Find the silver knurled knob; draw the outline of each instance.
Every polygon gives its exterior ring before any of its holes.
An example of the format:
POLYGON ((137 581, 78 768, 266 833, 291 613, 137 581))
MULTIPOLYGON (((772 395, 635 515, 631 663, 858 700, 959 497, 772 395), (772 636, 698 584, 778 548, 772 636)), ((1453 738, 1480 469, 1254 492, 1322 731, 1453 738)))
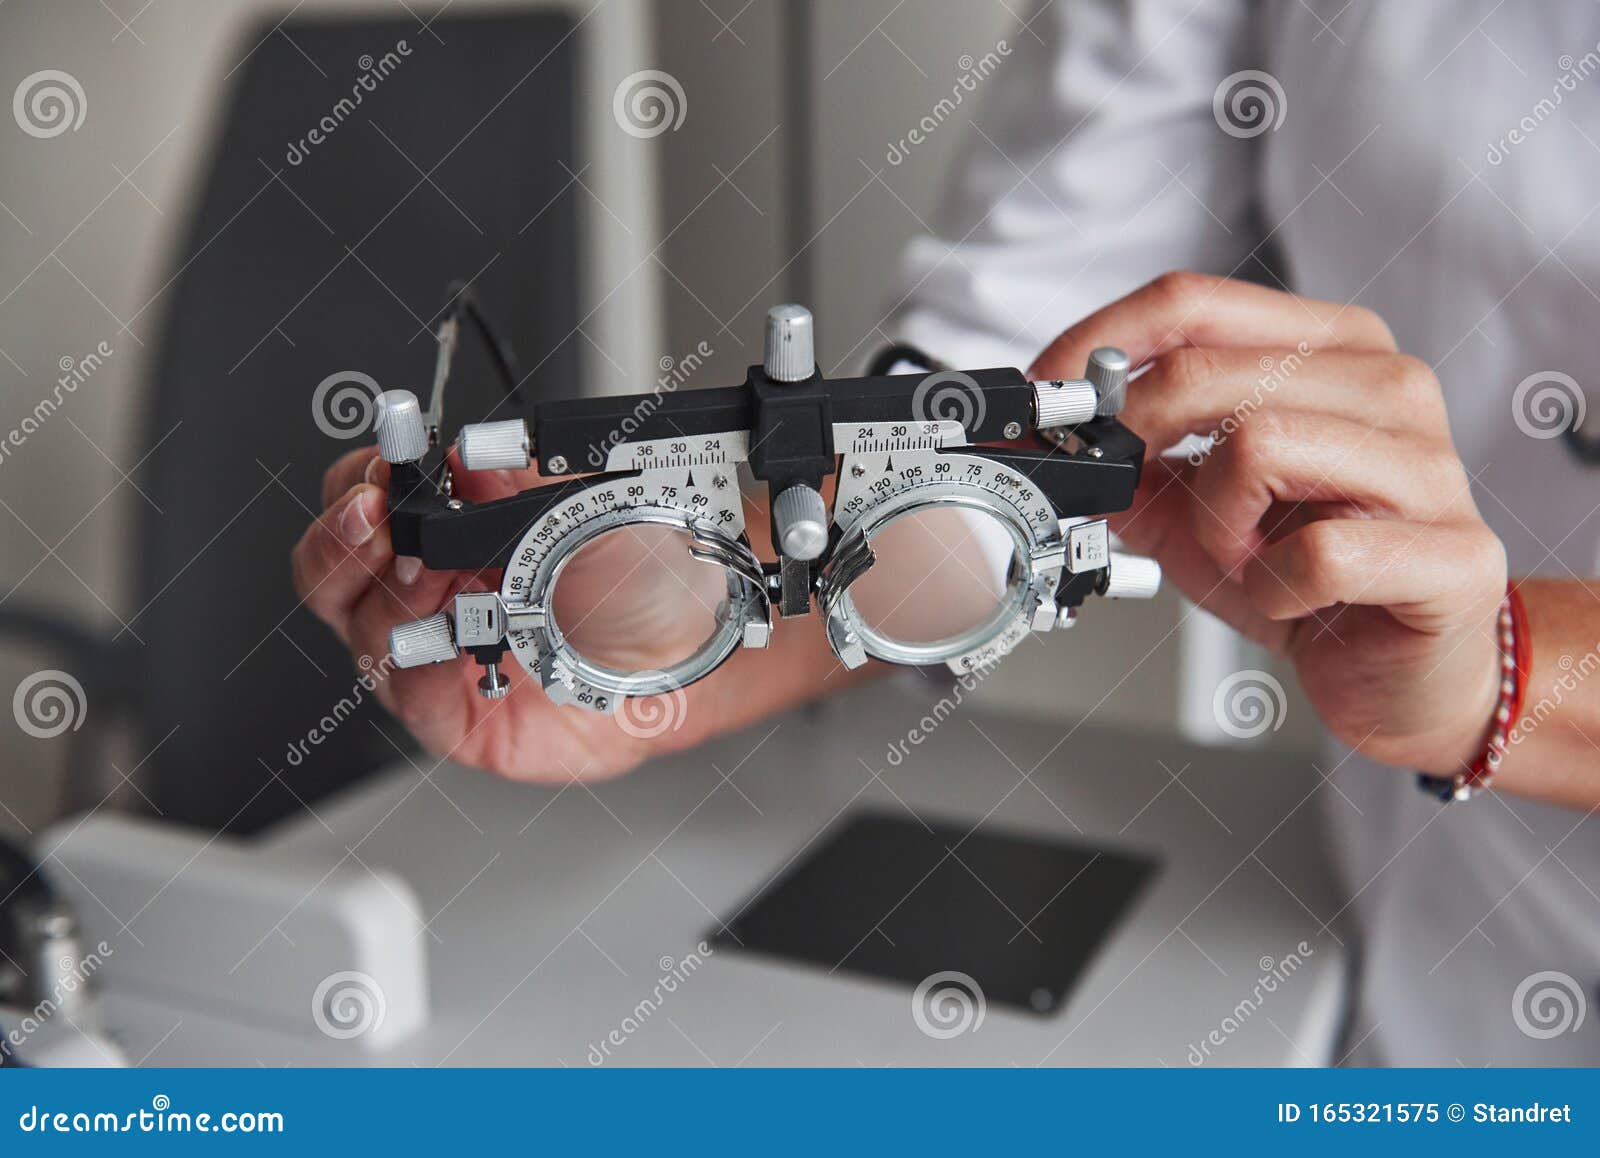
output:
POLYGON ((451 622, 447 613, 441 612, 432 616, 400 624, 391 629, 389 640, 390 652, 399 668, 411 668, 455 659, 458 653, 454 640, 451 622))
POLYGON ((378 396, 376 403, 375 426, 381 457, 390 464, 410 463, 422 459, 428 451, 428 439, 426 427, 418 400, 412 391, 397 389, 385 391, 378 396))
POLYGON ((1156 596, 1161 582, 1161 568, 1157 561, 1147 557, 1111 552, 1108 561, 1109 575, 1102 595, 1109 598, 1133 599, 1147 599, 1156 596))
POLYGON ((790 486, 779 494, 773 504, 773 514, 779 549, 788 558, 807 561, 820 557, 828 543, 828 517, 825 504, 820 494, 808 485, 798 483, 790 486))
POLYGON ((526 422, 520 419, 463 425, 459 435, 459 451, 465 469, 474 471, 506 469, 511 470, 526 470, 531 462, 531 439, 526 422))
POLYGON ((764 370, 771 379, 783 382, 803 381, 811 376, 815 369, 814 322, 812 313, 802 305, 784 304, 770 308, 766 318, 764 349, 764 370))
POLYGON ((1123 350, 1113 347, 1099 347, 1090 352, 1085 376, 1093 385, 1099 400, 1096 413, 1101 416, 1114 416, 1122 410, 1126 395, 1126 383, 1131 361, 1123 350))
POLYGON ((1043 430, 1081 423, 1093 418, 1097 412, 1098 396, 1093 385, 1088 380, 1046 380, 1033 383, 1034 399, 1035 429, 1043 430))

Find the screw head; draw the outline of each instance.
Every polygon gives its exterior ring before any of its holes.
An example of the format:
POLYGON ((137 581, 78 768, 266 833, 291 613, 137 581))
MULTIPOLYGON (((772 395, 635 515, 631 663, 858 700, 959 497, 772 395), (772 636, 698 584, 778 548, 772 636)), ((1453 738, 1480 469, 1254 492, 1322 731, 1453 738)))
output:
POLYGON ((855 463, 851 469, 851 476, 858 478, 866 475, 866 467, 859 463, 855 463))
POLYGON ((550 474, 563 474, 567 472, 569 464, 563 455, 554 455, 549 458, 547 462, 547 469, 550 474))
POLYGON ((1102 448, 1098 446, 1090 446, 1087 451, 1089 457, 1097 459, 1104 457, 1104 452, 1102 448))
POLYGON ((484 674, 477 683, 477 689, 480 696, 486 699, 497 700, 503 698, 510 692, 510 680, 499 670, 497 664, 486 665, 484 674))
POLYGON ((1003 434, 1006 439, 1016 439, 1020 437, 1022 433, 1022 428, 1020 423, 1014 421, 1009 423, 1004 427, 1003 434))
POLYGON ((718 489, 723 489, 727 487, 728 483, 727 477, 721 474, 716 474, 712 480, 713 486, 718 489))

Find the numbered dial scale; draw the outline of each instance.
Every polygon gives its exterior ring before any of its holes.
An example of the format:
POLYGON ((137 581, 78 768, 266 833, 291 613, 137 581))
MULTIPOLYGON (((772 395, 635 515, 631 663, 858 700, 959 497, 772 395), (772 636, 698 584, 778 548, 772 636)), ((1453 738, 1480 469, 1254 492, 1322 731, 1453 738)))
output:
POLYGON ((828 641, 844 666, 857 667, 872 658, 903 664, 946 664, 959 673, 994 664, 1029 633, 1066 626, 1088 594, 1148 598, 1160 584, 1154 562, 1113 552, 1102 515, 1128 508, 1139 478, 1145 444, 1117 420, 1129 364, 1119 350, 1096 350, 1085 380, 1030 382, 1014 368, 823 379, 815 367, 811 314, 799 306, 779 306, 767 315, 765 359, 738 387, 539 403, 529 421, 518 419, 465 426, 456 443, 465 470, 537 469, 555 481, 479 505, 452 497, 451 467, 436 445, 444 371, 438 373, 428 414, 409 391, 389 390, 379 397, 377 431, 381 454, 391 464, 390 523, 395 550, 432 568, 501 575, 499 591, 462 593, 439 614, 395 627, 389 644, 399 667, 452 660, 465 651, 485 668, 478 689, 493 698, 510 690, 501 666, 508 650, 555 702, 611 713, 628 697, 663 694, 703 678, 741 647, 766 647, 775 619, 822 611, 828 641), (579 555, 617 530, 661 529, 682 539, 694 564, 719 568, 713 628, 693 652, 660 668, 589 657, 556 613, 556 591, 579 555), (937 638, 904 638, 858 605, 863 575, 912 597, 928 570, 883 575, 894 563, 891 529, 904 520, 951 513, 986 530, 985 551, 1011 554, 993 610, 937 638), (758 559, 746 532, 740 477, 766 484, 775 561, 758 559), (822 496, 830 477, 836 481, 832 510, 822 496))

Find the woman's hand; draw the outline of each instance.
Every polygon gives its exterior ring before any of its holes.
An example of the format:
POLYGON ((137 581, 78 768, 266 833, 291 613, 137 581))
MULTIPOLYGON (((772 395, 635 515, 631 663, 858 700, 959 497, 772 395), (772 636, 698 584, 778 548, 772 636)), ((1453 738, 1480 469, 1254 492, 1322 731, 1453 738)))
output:
POLYGON ((1451 438, 1439 383, 1427 364, 1398 352, 1386 324, 1367 310, 1308 299, 1240 282, 1189 274, 1167 274, 1061 334, 1031 367, 1033 377, 1075 377, 1095 346, 1119 345, 1148 369, 1131 384, 1122 420, 1149 444, 1146 470, 1133 507, 1110 522, 1131 549, 1154 555, 1184 594, 1252 638, 1290 659, 1324 723, 1339 739, 1382 763, 1452 775, 1482 751, 1500 683, 1494 622, 1507 580, 1504 548, 1479 515, 1451 438), (1155 457, 1187 435, 1211 435, 1213 449, 1187 457, 1155 457))
MULTIPOLYGON (((426 571, 417 559, 395 557, 386 521, 387 466, 370 446, 345 455, 327 471, 323 489, 324 512, 306 531, 291 556, 296 587, 304 603, 339 635, 376 683, 377 698, 438 758, 477 766, 517 779, 560 782, 616 775, 654 754, 680 749, 847 682, 840 674, 823 684, 836 665, 816 616, 778 623, 767 651, 740 650, 710 676, 680 691, 625 703, 617 717, 553 704, 510 658, 504 668, 514 683, 509 697, 486 701, 475 691, 480 668, 465 661, 397 671, 382 662, 388 653, 388 631, 399 622, 436 613, 460 590, 496 590, 500 574, 426 571)), ((563 574, 557 612, 590 659, 635 670, 662 668, 692 652, 704 638, 724 583, 720 569, 691 560, 681 544, 642 527, 611 533, 576 555, 563 574)), ((539 482, 537 475, 456 471, 457 493, 476 503, 502 497, 539 482)))

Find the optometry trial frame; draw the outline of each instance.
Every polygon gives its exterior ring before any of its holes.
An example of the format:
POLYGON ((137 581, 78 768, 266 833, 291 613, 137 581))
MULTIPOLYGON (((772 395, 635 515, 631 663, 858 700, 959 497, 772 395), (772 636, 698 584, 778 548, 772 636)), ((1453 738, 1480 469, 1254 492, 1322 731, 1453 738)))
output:
POLYGON ((625 698, 665 693, 702 679, 741 648, 766 648, 778 619, 821 613, 829 645, 847 668, 874 658, 897 664, 944 664, 957 673, 986 669, 1030 634, 1069 626, 1087 596, 1149 598, 1160 585, 1155 561, 1114 551, 1103 516, 1131 505, 1146 445, 1119 421, 1129 366, 1124 352, 1108 347, 1092 352, 1084 379, 1030 382, 1018 369, 940 370, 828 380, 816 368, 813 315, 799 305, 779 305, 767 314, 763 362, 730 387, 537 402, 528 417, 465 425, 455 441, 460 467, 468 471, 536 469, 554 482, 481 504, 454 497, 453 465, 439 440, 444 391, 458 335, 458 310, 439 327, 439 354, 428 411, 409 390, 387 390, 377 400, 376 433, 381 455, 391 466, 388 514, 394 550, 433 569, 501 573, 499 591, 458 594, 440 613, 396 626, 389 637, 394 662, 404 669, 469 656, 485 669, 477 687, 488 698, 505 696, 511 683, 501 668, 508 651, 557 703, 614 713, 625 698), (692 654, 660 670, 623 670, 582 655, 555 613, 553 594, 577 552, 612 530, 651 524, 684 532, 692 559, 723 572, 714 628, 692 654), (1003 593, 982 621, 938 640, 899 640, 859 610, 851 590, 872 568, 890 565, 873 550, 876 538, 899 519, 939 510, 962 510, 1003 527, 1013 550, 1003 593), (746 531, 740 471, 767 487, 775 561, 757 558, 746 531), (837 480, 831 510, 821 494, 828 477, 837 480))

